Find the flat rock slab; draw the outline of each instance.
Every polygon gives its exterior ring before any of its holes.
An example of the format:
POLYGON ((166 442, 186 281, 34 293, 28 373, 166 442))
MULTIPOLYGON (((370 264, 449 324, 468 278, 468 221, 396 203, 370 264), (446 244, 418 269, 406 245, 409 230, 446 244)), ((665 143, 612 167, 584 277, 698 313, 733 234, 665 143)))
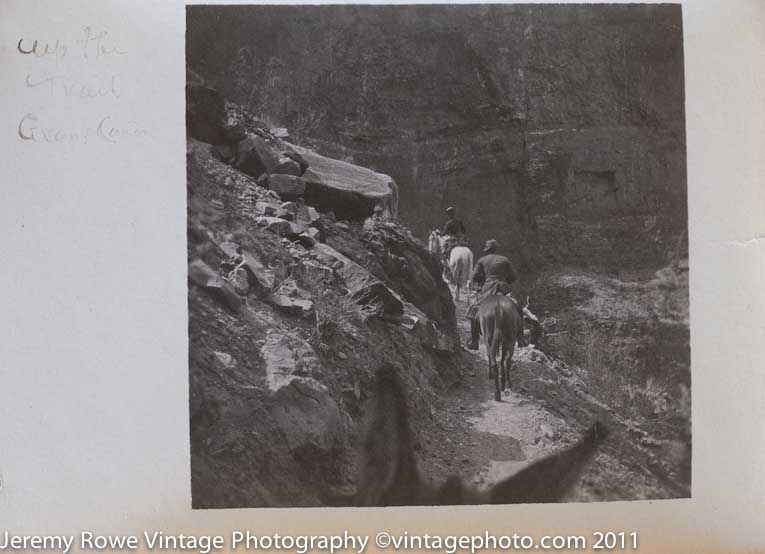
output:
POLYGON ((398 208, 398 193, 396 184, 391 177, 360 166, 322 156, 300 146, 290 145, 305 161, 309 167, 303 174, 306 185, 306 201, 322 210, 334 210, 338 217, 354 220, 361 220, 373 214, 378 203, 389 215, 396 216, 398 208))

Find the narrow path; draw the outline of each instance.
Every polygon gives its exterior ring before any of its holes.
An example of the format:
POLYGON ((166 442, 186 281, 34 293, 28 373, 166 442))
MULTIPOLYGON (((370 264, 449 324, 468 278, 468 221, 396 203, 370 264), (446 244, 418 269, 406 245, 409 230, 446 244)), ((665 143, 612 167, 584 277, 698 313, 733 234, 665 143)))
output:
MULTIPOLYGON (((515 473, 533 461, 556 451, 576 441, 578 436, 565 420, 553 413, 535 398, 524 395, 522 387, 515 391, 504 391, 501 402, 495 402, 493 395, 493 382, 488 380, 486 355, 483 349, 477 354, 467 354, 463 357, 468 364, 462 385, 452 391, 448 401, 462 409, 458 410, 464 415, 464 430, 468 438, 462 441, 470 448, 465 452, 474 462, 469 469, 463 465, 463 476, 475 486, 488 487, 515 473)), ((590 497, 576 489, 569 500, 586 500, 590 497)))
MULTIPOLYGON (((535 460, 559 449, 576 440, 577 436, 573 434, 565 421, 548 410, 536 399, 524 395, 521 387, 514 391, 504 391, 501 402, 496 402, 493 396, 494 384, 488 378, 488 360, 485 348, 482 344, 478 352, 463 351, 463 378, 460 385, 451 390, 445 401, 444 411, 446 421, 451 428, 451 435, 444 441, 432 441, 425 445, 423 459, 436 461, 423 464, 425 472, 435 480, 443 479, 450 473, 459 473, 469 482, 478 487, 487 487, 513 474, 535 460), (456 451, 456 455, 449 455, 450 450, 456 451)), ((467 306, 463 300, 455 302, 460 333, 465 344, 470 333, 469 326, 464 317, 467 306)), ((523 355, 523 349, 516 349, 514 360, 523 355)))
MULTIPOLYGON (((461 382, 446 395, 437 415, 440 426, 444 431, 423 438, 420 455, 422 470, 427 477, 436 482, 442 481, 450 475, 459 474, 466 481, 478 487, 487 487, 513 474, 535 460, 576 442, 585 426, 592 424, 591 414, 582 412, 582 403, 575 391, 556 385, 541 375, 530 374, 527 370, 519 372, 519 378, 514 380, 514 390, 504 392, 501 403, 493 400, 493 383, 488 380, 488 363, 485 351, 482 346, 478 353, 463 351, 463 372, 461 382)), ((596 455, 565 501, 581 501, 615 500, 668 497, 667 493, 654 477, 633 464, 628 465, 616 457, 623 447, 618 443, 596 455)), ((469 338, 469 327, 464 318, 465 302, 455 302, 463 343, 469 338)), ((517 348, 513 360, 533 360, 536 351, 532 348, 517 348)))

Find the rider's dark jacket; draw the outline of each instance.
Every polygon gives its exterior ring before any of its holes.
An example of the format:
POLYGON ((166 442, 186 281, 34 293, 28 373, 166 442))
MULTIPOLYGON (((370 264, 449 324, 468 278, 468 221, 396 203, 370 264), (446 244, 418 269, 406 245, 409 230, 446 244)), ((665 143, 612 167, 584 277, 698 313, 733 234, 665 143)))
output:
POLYGON ((443 229, 442 234, 452 236, 465 235, 466 233, 465 227, 461 220, 457 219, 451 219, 445 224, 443 229))
POLYGON ((478 260, 471 276, 471 282, 481 287, 480 292, 476 295, 475 299, 468 308, 466 315, 467 319, 474 319, 477 315, 478 307, 483 300, 489 296, 497 294, 501 294, 505 295, 511 292, 510 285, 516 281, 517 276, 513 267, 510 261, 507 257, 495 254, 489 254, 482 257, 478 260))
POLYGON ((509 259, 505 256, 494 254, 487 254, 479 259, 473 271, 471 278, 472 283, 481 284, 482 292, 499 282, 503 282, 509 285, 516 281, 517 275, 509 259))

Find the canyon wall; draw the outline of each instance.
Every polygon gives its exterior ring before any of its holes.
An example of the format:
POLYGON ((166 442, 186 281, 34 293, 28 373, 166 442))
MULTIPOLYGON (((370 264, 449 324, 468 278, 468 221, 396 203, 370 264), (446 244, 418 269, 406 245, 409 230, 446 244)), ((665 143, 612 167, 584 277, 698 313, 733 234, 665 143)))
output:
POLYGON ((446 206, 457 205, 475 249, 492 236, 526 273, 567 265, 615 269, 662 266, 671 255, 687 253, 687 227, 682 19, 679 5, 558 5, 420 6, 332 6, 188 7, 187 64, 225 94, 274 127, 286 127, 294 138, 323 154, 359 164, 391 176, 399 186, 401 219, 424 240, 431 228, 443 225, 446 206))

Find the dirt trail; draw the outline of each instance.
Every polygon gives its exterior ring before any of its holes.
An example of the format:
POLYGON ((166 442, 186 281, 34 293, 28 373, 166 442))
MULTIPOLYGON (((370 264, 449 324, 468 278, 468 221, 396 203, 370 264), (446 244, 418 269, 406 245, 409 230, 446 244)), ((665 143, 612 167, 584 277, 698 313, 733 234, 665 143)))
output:
MULTIPOLYGON (((516 349, 512 371, 513 391, 504 393, 501 403, 493 400, 493 383, 488 380, 488 363, 483 345, 478 353, 463 351, 464 370, 461 382, 448 393, 438 417, 443 419, 449 435, 425 438, 421 454, 423 472, 436 483, 456 472, 477 487, 488 486, 513 474, 534 460, 556 451, 576 441, 589 424, 599 417, 597 400, 582 401, 584 393, 575 386, 551 379, 550 373, 534 372, 543 365, 534 361, 545 355, 531 347, 516 349)), ((629 433, 617 432, 593 461, 565 501, 586 501, 677 497, 677 492, 672 490, 649 469, 650 462, 629 444, 629 433)), ((464 342, 469 335, 469 327, 464 319, 465 302, 455 302, 464 342)))

